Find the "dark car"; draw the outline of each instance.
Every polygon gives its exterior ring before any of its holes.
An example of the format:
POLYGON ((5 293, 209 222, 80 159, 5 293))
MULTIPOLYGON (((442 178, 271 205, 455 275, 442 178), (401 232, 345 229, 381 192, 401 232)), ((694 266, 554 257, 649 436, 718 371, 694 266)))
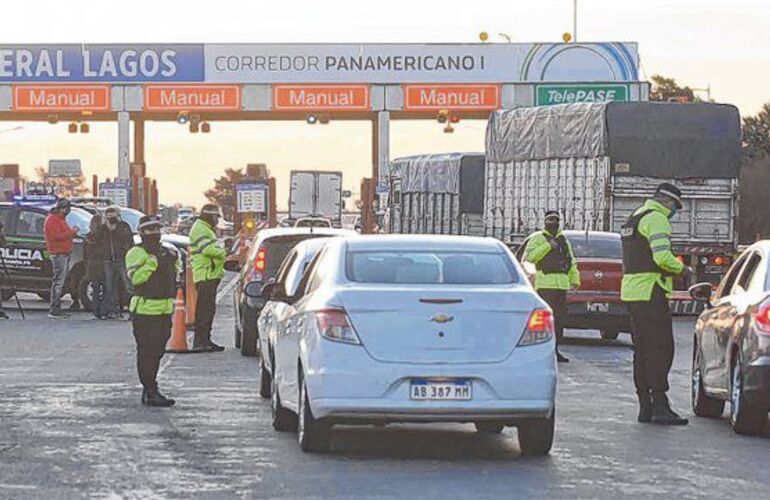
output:
POLYGON ((742 434, 761 434, 766 427, 770 401, 770 241, 762 241, 751 246, 736 259, 714 293, 710 283, 700 283, 690 288, 691 297, 705 303, 705 309, 697 319, 693 345, 691 389, 693 411, 698 416, 719 418, 723 413, 725 402, 730 401, 730 421, 734 430, 742 434))
POLYGON ((255 356, 258 350, 258 335, 257 320, 264 305, 263 299, 245 296, 244 287, 251 282, 256 282, 261 286, 271 281, 288 253, 301 241, 316 237, 338 235, 350 236, 357 233, 347 230, 327 228, 314 228, 278 228, 261 230, 256 236, 245 262, 241 268, 237 260, 226 260, 226 269, 232 271, 240 271, 233 294, 235 313, 234 323, 235 337, 235 346, 239 348, 244 356, 255 356))
MULTIPOLYGON (((626 305, 621 301, 620 292, 623 273, 622 260, 622 246, 619 234, 610 232, 565 230, 564 234, 572 246, 580 274, 581 284, 578 290, 567 292, 568 314, 565 324, 566 328, 599 330, 602 338, 609 340, 616 339, 620 332, 630 332, 630 317, 626 305)), ((517 258, 522 262, 528 240, 526 240, 517 251, 517 258)))
MULTIPOLYGON (((0 203, 0 221, 4 226, 6 246, 0 249, 0 278, 2 299, 6 300, 13 295, 5 273, 6 268, 17 291, 35 293, 44 300, 49 300, 52 275, 52 265, 47 252, 44 236, 44 223, 52 204, 27 203, 23 202, 0 203)), ((88 282, 85 276, 85 266, 83 260, 83 237, 87 234, 92 216, 89 212, 77 207, 73 207, 67 218, 68 225, 79 228, 69 262, 69 272, 64 287, 64 294, 70 294, 72 298, 87 306, 91 302, 88 298, 88 282)))

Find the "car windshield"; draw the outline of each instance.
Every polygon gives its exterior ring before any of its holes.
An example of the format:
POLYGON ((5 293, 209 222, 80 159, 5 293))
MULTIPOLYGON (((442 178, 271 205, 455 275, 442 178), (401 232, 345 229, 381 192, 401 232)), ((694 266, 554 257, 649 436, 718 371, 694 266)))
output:
POLYGON ((324 235, 303 234, 302 235, 280 236, 270 238, 261 244, 260 248, 265 250, 266 256, 266 261, 265 270, 268 276, 273 276, 277 271, 284 259, 295 246, 302 241, 313 238, 320 237, 324 237, 324 235))
POLYGON ((463 252, 456 251, 448 252, 418 251, 352 251, 347 254, 346 271, 348 279, 354 282, 396 284, 445 284, 468 285, 488 285, 517 283, 520 279, 508 256, 502 253, 463 252))
POLYGON ((597 258, 622 259, 622 245, 619 237, 603 236, 599 237, 589 234, 570 234, 568 238, 572 246, 574 254, 578 258, 597 258))
POLYGON ((69 225, 73 227, 77 227, 79 230, 78 234, 81 236, 85 236, 89 231, 89 225, 93 215, 87 211, 77 207, 72 207, 70 213, 66 216, 66 220, 69 225))

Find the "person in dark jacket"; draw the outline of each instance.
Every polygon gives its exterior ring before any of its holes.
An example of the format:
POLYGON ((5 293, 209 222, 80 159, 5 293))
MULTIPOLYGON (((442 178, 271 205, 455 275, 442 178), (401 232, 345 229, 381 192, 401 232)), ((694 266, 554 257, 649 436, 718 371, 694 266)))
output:
MULTIPOLYGON (((6 243, 4 232, 4 227, 2 223, 0 223, 0 247, 5 247, 6 243)), ((0 319, 9 319, 8 314, 4 310, 2 304, 2 299, 0 299, 0 319)), ((0 269, 0 273, 4 272, 6 268, 5 267, 5 261, 0 262, 0 266, 2 266, 2 269, 0 269)), ((0 275, 0 284, 7 276, 0 275)), ((4 258, 1 254, 0 259, 4 258)))
POLYGON ((105 300, 106 296, 105 289, 105 238, 106 228, 103 224, 102 216, 97 214, 90 220, 89 231, 85 238, 84 249, 84 258, 86 265, 87 279, 91 284, 93 293, 92 306, 92 311, 96 319, 106 319, 109 311, 105 300))
POLYGON ((105 236, 104 240, 105 252, 105 259, 104 268, 106 291, 106 302, 109 316, 118 318, 122 317, 123 305, 127 304, 130 299, 132 288, 126 271, 125 258, 126 254, 134 245, 133 234, 129 225, 120 218, 120 209, 116 206, 109 206, 105 212, 105 236))

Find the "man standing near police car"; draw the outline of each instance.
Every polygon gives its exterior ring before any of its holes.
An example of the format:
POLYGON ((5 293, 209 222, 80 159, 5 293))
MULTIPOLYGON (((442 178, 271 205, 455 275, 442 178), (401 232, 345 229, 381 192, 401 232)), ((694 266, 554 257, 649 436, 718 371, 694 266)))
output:
POLYGON ((216 352, 223 351, 224 347, 218 345, 211 341, 211 331, 216 310, 216 295, 218 286, 224 274, 224 264, 226 256, 226 250, 218 240, 215 231, 220 215, 219 206, 212 204, 207 204, 202 207, 200 216, 193 225, 190 232, 191 258, 193 278, 196 287, 197 297, 195 316, 195 325, 194 348, 216 352))
POLYGON ((528 238, 525 254, 525 259, 535 265, 537 272, 535 278, 535 289, 544 301, 548 303, 553 312, 557 338, 557 361, 562 364, 570 361, 558 351, 558 347, 563 338, 564 323, 567 313, 567 291, 580 286, 580 277, 573 251, 571 245, 560 229, 560 217, 558 211, 549 211, 545 213, 544 229, 535 233, 528 238))
MULTIPOLYGON (((65 218, 71 212, 71 204, 69 200, 61 197, 50 211, 44 222, 44 237, 48 254, 52 264, 53 272, 50 294, 50 306, 48 316, 52 318, 68 318, 68 314, 61 311, 61 298, 68 273, 70 253, 73 249, 73 239, 78 233, 78 227, 70 227, 65 218)), ((73 302, 77 304, 77 293, 72 293, 73 302)))
POLYGON ((641 423, 649 423, 665 425, 686 425, 688 420, 679 416, 671 408, 666 394, 669 388, 668 377, 674 354, 674 345, 672 321, 668 300, 673 288, 673 276, 688 277, 694 271, 677 259, 672 252, 670 237, 672 230, 670 220, 682 206, 680 189, 669 183, 662 183, 657 188, 654 196, 632 214, 621 230, 623 250, 623 276, 621 292, 621 299, 627 303, 631 317, 634 349, 634 379, 640 408, 637 420, 641 423))
POLYGON ((140 220, 138 227, 142 240, 141 244, 133 247, 126 254, 125 261, 128 275, 134 288, 134 294, 130 301, 129 309, 131 313, 133 332, 137 347, 137 368, 140 381, 143 387, 142 404, 149 406, 168 407, 175 405, 175 401, 162 395, 157 386, 157 372, 171 333, 176 285, 178 257, 174 251, 162 246, 160 239, 162 224, 158 218, 153 216, 143 216, 140 220))

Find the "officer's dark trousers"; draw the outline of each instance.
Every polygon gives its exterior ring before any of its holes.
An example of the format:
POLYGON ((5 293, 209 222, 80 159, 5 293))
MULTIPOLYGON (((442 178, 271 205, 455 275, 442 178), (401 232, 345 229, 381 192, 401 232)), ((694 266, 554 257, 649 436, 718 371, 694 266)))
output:
POLYGON ((160 361, 164 354, 166 345, 171 335, 171 315, 140 315, 134 314, 132 319, 133 331, 137 346, 137 367, 140 381, 146 391, 151 394, 157 392, 157 386, 156 379, 160 361))
POLYGON ((536 290, 541 298, 546 301, 553 311, 557 340, 557 344, 561 344, 563 338, 564 324, 567 314, 567 290, 543 289, 536 290))
POLYGON ((634 350, 634 381, 638 393, 664 393, 668 391, 668 374, 672 365, 674 353, 674 345, 671 315, 668 302, 662 289, 656 285, 653 290, 651 301, 635 302, 628 302, 632 325, 632 335, 634 350))
POLYGON ((216 311, 216 295, 220 279, 203 281, 196 283, 197 299, 195 315, 195 326, 194 347, 204 347, 209 346, 212 326, 216 311))

